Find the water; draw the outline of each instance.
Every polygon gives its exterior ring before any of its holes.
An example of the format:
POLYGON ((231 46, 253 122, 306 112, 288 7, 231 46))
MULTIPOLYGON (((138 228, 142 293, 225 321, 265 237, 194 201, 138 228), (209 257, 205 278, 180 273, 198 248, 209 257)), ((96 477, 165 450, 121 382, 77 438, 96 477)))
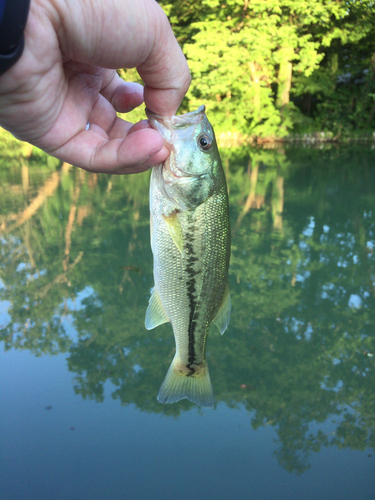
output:
POLYGON ((172 405, 161 405, 155 399, 174 353, 174 338, 169 324, 148 332, 144 327, 144 316, 153 283, 148 214, 148 173, 125 177, 91 175, 36 154, 24 159, 21 152, 2 157, 0 172, 0 342, 1 425, 0 436, 0 500, 149 499, 183 500, 198 496, 217 499, 375 499, 375 151, 368 146, 339 148, 333 146, 320 149, 293 148, 224 152, 223 159, 229 183, 233 239, 230 280, 233 308, 230 326, 222 338, 213 328, 208 339, 207 356, 217 404, 214 410, 202 409, 185 400, 172 405))

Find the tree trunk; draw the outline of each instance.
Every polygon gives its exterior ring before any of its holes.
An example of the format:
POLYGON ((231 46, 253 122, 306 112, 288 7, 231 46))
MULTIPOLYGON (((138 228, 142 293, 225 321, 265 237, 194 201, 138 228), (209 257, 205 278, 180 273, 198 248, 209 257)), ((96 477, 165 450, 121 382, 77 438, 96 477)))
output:
POLYGON ((290 94, 292 78, 292 64, 290 61, 292 54, 292 49, 288 48, 281 48, 280 51, 281 59, 279 69, 279 79, 277 95, 276 104, 279 108, 281 108, 290 102, 290 94))

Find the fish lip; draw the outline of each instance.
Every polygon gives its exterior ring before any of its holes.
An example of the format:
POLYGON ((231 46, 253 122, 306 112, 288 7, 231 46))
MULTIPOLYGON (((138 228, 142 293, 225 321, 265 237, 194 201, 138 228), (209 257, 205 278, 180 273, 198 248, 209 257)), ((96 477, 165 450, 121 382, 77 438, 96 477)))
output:
POLYGON ((145 108, 145 112, 151 127, 158 130, 158 125, 162 125, 166 128, 164 124, 170 122, 172 118, 172 116, 162 116, 155 113, 151 111, 147 108, 145 108))
MULTIPOLYGON (((204 173, 199 175, 189 174, 182 171, 181 171, 183 175, 177 175, 169 170, 169 171, 172 175, 172 177, 178 179, 177 183, 178 182, 183 183, 187 183, 197 179, 203 179, 207 177, 208 177, 208 173, 204 173)), ((168 184, 171 184, 175 181, 171 180, 164 180, 164 182, 168 184)))
POLYGON ((182 115, 162 116, 157 114, 146 108, 145 111, 150 124, 153 128, 157 130, 164 135, 162 130, 168 130, 171 134, 174 129, 178 129, 187 127, 196 124, 200 122, 204 119, 205 115, 205 106, 201 105, 198 110, 192 111, 182 115))

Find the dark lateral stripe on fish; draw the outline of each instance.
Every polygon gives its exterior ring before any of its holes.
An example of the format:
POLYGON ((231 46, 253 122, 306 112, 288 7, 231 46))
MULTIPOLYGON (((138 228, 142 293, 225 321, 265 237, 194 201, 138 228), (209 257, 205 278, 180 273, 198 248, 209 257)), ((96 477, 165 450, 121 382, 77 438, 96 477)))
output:
MULTIPOLYGON (((198 260, 194 252, 193 244, 194 242, 194 238, 193 227, 190 228, 193 230, 188 232, 188 237, 185 245, 187 265, 186 267, 187 281, 187 294, 189 302, 189 314, 188 337, 188 362, 187 367, 189 371, 188 377, 194 375, 195 371, 192 365, 194 365, 196 360, 195 347, 195 331, 197 323, 198 315, 196 311, 197 302, 196 299, 196 281, 195 276, 201 272, 194 269, 194 265, 198 260)), ((192 226, 194 221, 190 220, 190 222, 192 226)))

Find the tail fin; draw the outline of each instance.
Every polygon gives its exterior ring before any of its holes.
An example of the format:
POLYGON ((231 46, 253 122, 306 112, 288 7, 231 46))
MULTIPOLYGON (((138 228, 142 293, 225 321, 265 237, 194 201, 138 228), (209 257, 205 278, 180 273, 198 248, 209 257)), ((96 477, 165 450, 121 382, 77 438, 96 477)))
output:
POLYGON ((193 375, 189 374, 189 371, 184 370, 185 373, 178 369, 179 362, 175 358, 172 363, 169 369, 161 387, 157 398, 160 403, 173 403, 185 398, 198 405, 209 408, 214 408, 214 400, 207 362, 193 375))

